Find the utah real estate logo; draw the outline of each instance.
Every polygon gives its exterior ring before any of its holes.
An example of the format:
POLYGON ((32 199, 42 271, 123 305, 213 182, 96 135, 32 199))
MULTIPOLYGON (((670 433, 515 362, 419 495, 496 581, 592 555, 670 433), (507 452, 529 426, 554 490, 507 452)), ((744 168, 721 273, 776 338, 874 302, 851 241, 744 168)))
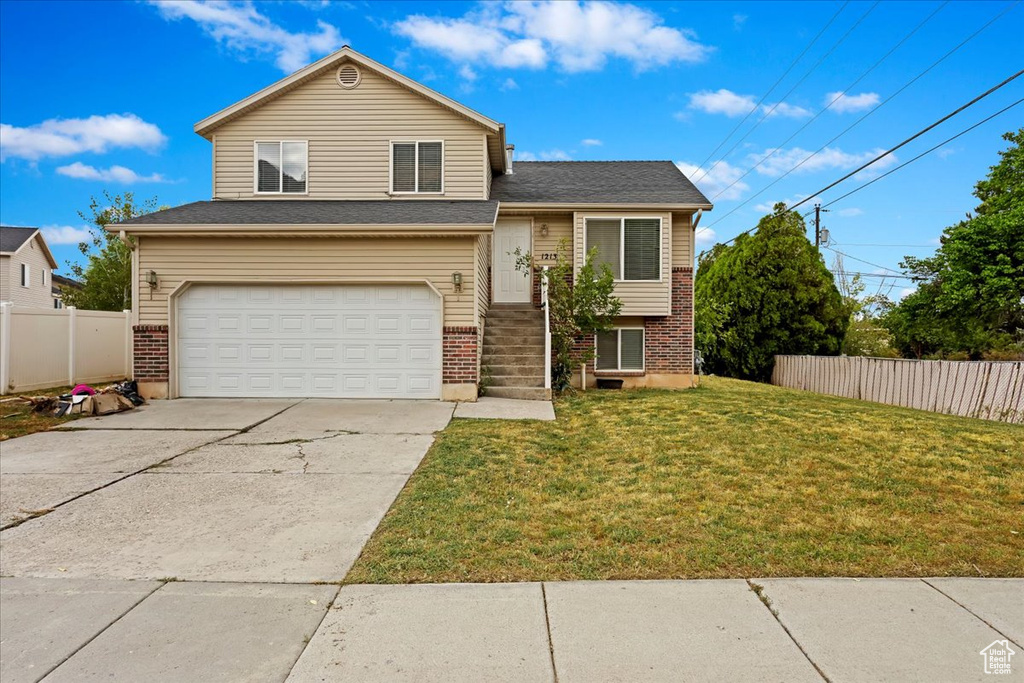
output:
POLYGON ((1011 674, 1010 659, 1015 653, 1009 646, 1008 640, 1004 639, 995 641, 979 652, 984 658, 984 670, 985 674, 1011 674))

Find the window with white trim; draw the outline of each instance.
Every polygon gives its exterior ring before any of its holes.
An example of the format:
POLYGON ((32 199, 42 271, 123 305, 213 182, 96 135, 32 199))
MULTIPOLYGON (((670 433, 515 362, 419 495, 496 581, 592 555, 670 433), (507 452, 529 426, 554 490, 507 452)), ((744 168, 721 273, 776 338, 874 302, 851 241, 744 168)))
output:
POLYGON ((643 328, 618 328, 597 334, 597 353, 596 366, 597 370, 625 371, 623 370, 644 371, 644 359, 645 341, 643 328))
POLYGON ((599 270, 604 263, 608 265, 616 281, 661 281, 661 218, 587 218, 586 223, 586 251, 596 248, 597 253, 594 265, 599 270))
POLYGON ((30 277, 29 264, 21 263, 21 287, 29 287, 30 277))
POLYGON ((444 141, 403 141, 391 143, 391 190, 392 194, 417 193, 443 193, 444 141))
POLYGON ((308 158, 308 143, 304 141, 259 141, 255 143, 256 169, 255 167, 256 184, 255 191, 260 194, 305 194, 307 190, 308 158))

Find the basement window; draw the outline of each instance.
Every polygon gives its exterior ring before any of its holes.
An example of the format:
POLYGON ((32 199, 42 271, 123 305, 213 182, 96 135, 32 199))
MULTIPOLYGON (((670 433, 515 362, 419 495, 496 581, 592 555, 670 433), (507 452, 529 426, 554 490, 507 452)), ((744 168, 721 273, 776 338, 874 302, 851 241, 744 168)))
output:
POLYGON ((606 332, 597 334, 597 353, 596 366, 597 370, 620 371, 644 371, 645 341, 643 328, 618 328, 606 332))
POLYGON ((266 142, 260 141, 255 143, 256 161, 255 177, 256 181, 255 193, 260 194, 307 194, 308 155, 308 141, 280 141, 266 142))

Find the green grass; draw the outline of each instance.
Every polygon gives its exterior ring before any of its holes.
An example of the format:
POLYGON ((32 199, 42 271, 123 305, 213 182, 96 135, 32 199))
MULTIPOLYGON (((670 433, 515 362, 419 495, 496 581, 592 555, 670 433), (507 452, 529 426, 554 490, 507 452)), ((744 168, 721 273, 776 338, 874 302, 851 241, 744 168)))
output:
POLYGON ((368 583, 789 576, 1024 576, 1024 427, 947 416, 712 377, 699 389, 684 391, 591 392, 558 401, 556 423, 456 420, 442 433, 365 548, 345 582, 368 583))

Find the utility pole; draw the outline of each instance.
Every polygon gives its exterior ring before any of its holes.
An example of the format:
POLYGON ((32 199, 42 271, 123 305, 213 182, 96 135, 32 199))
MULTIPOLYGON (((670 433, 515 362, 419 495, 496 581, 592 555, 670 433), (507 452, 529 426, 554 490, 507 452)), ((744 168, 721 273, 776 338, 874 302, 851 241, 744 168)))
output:
POLYGON ((820 203, 814 205, 815 213, 815 217, 814 221, 815 229, 815 246, 820 249, 821 237, 820 215, 823 211, 828 213, 829 209, 822 209, 820 203))

